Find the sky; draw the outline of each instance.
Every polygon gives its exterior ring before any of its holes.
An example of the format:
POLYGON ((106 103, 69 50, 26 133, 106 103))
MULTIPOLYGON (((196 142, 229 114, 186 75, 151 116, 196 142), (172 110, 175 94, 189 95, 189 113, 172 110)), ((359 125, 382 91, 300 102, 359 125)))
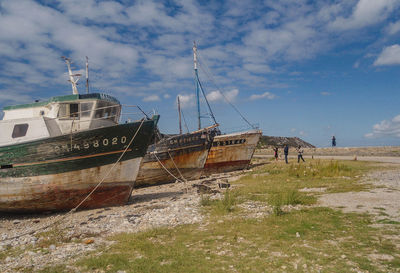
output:
MULTIPOLYGON (((73 94, 62 55, 72 59, 74 72, 84 74, 85 56, 89 57, 90 92, 101 92, 115 96, 125 105, 138 105, 147 112, 155 112, 161 115, 159 126, 166 133, 178 132, 177 96, 179 96, 187 127, 191 131, 197 129, 197 118, 192 49, 194 40, 197 44, 199 57, 199 76, 214 114, 224 133, 249 129, 248 125, 241 116, 270 136, 297 136, 318 147, 328 147, 334 134, 339 146, 359 146, 400 145, 400 0, 275 0, 253 1, 242 0, 216 1, 176 0, 156 1, 134 1, 58 0, 54 1, 0 0, 0 107, 43 100, 53 96, 73 94)), ((201 103, 202 126, 213 124, 203 99, 201 103)), ((84 76, 78 87, 80 93, 85 93, 84 76)))

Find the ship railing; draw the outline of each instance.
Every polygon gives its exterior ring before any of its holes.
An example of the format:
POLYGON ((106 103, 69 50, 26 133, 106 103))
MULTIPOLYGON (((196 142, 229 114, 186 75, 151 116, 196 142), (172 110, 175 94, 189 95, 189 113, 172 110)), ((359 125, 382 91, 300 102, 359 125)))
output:
POLYGON ((252 127, 246 126, 238 126, 226 128, 223 128, 224 135, 225 134, 236 133, 249 130, 259 130, 259 125, 258 123, 256 124, 252 124, 252 127))
POLYGON ((140 110, 136 112, 124 112, 116 110, 115 114, 109 115, 103 112, 103 115, 96 117, 96 111, 101 110, 106 110, 114 108, 121 108, 121 105, 110 105, 112 106, 98 107, 93 109, 81 111, 70 113, 66 115, 60 116, 58 114, 57 118, 51 118, 54 119, 59 119, 64 120, 68 119, 77 122, 90 122, 96 120, 104 120, 108 119, 113 120, 117 123, 122 123, 121 116, 128 116, 129 118, 124 119, 131 120, 135 120, 133 121, 141 120, 144 116, 149 119, 150 119, 148 115, 138 106, 133 105, 125 106, 124 107, 136 108, 140 110), (86 117, 81 115, 85 113, 91 113, 86 117), (92 112, 94 112, 93 117, 90 117, 92 112))

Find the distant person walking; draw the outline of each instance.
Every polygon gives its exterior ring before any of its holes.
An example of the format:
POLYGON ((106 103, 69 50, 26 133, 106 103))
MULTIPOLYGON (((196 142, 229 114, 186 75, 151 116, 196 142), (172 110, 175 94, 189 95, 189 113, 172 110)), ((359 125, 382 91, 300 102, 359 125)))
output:
POLYGON ((298 146, 297 150, 298 152, 298 162, 299 164, 301 158, 304 163, 305 161, 302 155, 304 151, 301 147, 302 146, 298 146))
POLYGON ((274 150, 274 156, 276 161, 278 161, 278 147, 275 147, 274 150))
POLYGON ((288 156, 289 148, 287 144, 286 144, 284 148, 285 161, 287 165, 288 163, 288 156))
POLYGON ((332 136, 332 147, 336 147, 336 140, 335 136, 332 136))

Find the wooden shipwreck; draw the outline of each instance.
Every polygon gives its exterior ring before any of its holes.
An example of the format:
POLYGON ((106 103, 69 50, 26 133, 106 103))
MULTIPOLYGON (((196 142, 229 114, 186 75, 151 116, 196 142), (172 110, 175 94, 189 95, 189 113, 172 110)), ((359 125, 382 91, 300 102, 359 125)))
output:
MULTIPOLYGON (((244 118, 237 109, 228 101, 227 101, 253 129, 247 131, 228 134, 221 134, 219 130, 218 133, 214 138, 212 146, 208 154, 204 167, 204 174, 209 175, 215 173, 231 171, 244 169, 248 167, 256 148, 258 142, 262 134, 261 130, 257 129, 244 118)), ((196 43, 193 47, 196 93, 198 113, 198 119, 199 129, 201 126, 200 103, 199 95, 201 90, 210 112, 211 117, 216 125, 217 123, 204 91, 198 75, 197 64, 198 60, 196 43)), ((226 99, 221 91, 220 94, 226 99)))
POLYGON ((151 185, 181 181, 196 179, 200 178, 215 134, 215 126, 211 126, 191 133, 169 136, 165 136, 154 144, 150 145, 141 165, 135 184, 137 186, 151 185))
POLYGON ((154 132, 156 120, 147 119, 118 125, 122 105, 113 97, 101 93, 78 94, 76 87, 76 80, 69 67, 69 60, 67 60, 73 91, 72 95, 54 97, 46 101, 28 104, 5 107, 3 120, 0 121, 0 212, 31 212, 65 210, 76 208, 94 208, 125 204, 129 199, 142 159, 145 154, 154 132))
POLYGON ((252 158, 258 142, 262 134, 261 130, 248 130, 250 131, 215 136, 213 143, 204 166, 204 174, 207 175, 214 173, 225 172, 244 169, 248 167, 252 158))

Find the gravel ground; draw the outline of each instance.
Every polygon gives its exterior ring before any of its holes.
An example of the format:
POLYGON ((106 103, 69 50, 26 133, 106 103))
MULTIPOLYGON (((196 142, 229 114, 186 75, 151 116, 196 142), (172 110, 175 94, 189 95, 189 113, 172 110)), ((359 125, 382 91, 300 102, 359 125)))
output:
POLYGON ((340 208, 345 212, 349 212, 368 213, 374 215, 378 220, 391 220, 400 222, 400 169, 395 170, 381 171, 374 172, 368 175, 365 181, 366 183, 370 183, 376 186, 378 186, 367 192, 351 192, 345 193, 325 194, 320 197, 319 202, 321 206, 340 208))

